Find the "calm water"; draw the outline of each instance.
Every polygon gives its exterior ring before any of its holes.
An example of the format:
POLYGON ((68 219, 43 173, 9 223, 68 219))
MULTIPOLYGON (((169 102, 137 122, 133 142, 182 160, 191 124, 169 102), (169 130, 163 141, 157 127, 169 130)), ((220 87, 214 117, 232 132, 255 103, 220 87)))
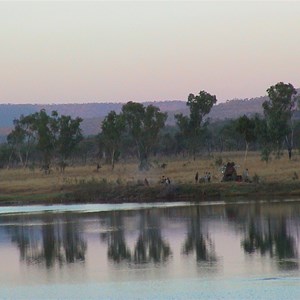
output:
POLYGON ((131 204, 114 206, 108 205, 40 206, 22 207, 0 207, 0 299, 284 299, 300 299, 300 202, 273 203, 231 204, 218 203, 211 205, 194 205, 185 203, 138 206, 131 204))

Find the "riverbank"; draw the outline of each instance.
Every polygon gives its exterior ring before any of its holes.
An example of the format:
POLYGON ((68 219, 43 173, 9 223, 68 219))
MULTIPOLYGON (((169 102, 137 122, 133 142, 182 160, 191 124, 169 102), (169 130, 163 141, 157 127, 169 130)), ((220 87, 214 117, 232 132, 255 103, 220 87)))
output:
POLYGON ((20 169, 0 170, 0 205, 44 204, 65 203, 112 203, 135 202, 135 203, 169 201, 207 201, 222 200, 231 201, 242 198, 249 199, 265 199, 293 197, 300 197, 300 180, 297 173, 300 168, 300 162, 299 155, 295 155, 291 161, 283 158, 279 160, 272 160, 268 165, 261 161, 258 153, 250 153, 245 164, 243 160, 243 152, 238 152, 199 158, 195 162, 184 158, 176 159, 162 158, 153 162, 149 171, 139 172, 136 161, 118 163, 113 171, 109 165, 102 165, 98 173, 95 164, 84 166, 69 166, 63 174, 53 168, 50 174, 44 174, 40 169, 20 169), (238 174, 241 174, 244 168, 248 168, 253 183, 235 182, 221 182, 222 176, 220 166, 215 163, 221 157, 224 162, 233 160, 236 164, 238 174), (211 173, 211 182, 195 183, 195 175, 197 171, 200 178, 207 172, 211 173), (171 181, 170 185, 160 184, 162 176, 169 177, 171 181))
POLYGON ((269 183, 242 183, 234 182, 214 183, 192 184, 178 184, 164 185, 146 186, 139 184, 126 186, 107 183, 89 182, 67 187, 69 190, 64 190, 58 193, 38 193, 30 195, 0 195, 0 205, 56 204, 93 203, 141 203, 168 202, 189 201, 193 202, 212 201, 217 201, 221 200, 225 201, 232 202, 244 199, 253 201, 262 199, 267 200, 293 198, 300 198, 300 182, 293 182, 281 184, 277 182, 269 183))

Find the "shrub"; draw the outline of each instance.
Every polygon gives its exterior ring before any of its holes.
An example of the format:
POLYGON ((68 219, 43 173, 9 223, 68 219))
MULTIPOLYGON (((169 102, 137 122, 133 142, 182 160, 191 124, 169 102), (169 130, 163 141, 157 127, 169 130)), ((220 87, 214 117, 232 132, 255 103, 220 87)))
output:
POLYGON ((223 160, 222 157, 219 157, 215 159, 215 165, 219 167, 223 164, 223 160))
POLYGON ((255 173, 252 179, 253 183, 259 183, 260 181, 260 177, 255 173))

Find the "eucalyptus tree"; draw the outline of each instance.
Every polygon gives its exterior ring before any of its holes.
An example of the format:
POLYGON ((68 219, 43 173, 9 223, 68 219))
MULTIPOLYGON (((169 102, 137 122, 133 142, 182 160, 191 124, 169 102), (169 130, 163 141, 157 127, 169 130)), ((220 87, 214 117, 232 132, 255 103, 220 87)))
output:
MULTIPOLYGON (((244 147, 244 140, 243 136, 236 130, 237 119, 226 119, 228 120, 218 122, 217 126, 219 126, 216 131, 215 134, 215 140, 217 145, 218 145, 217 149, 220 149, 220 152, 225 151, 239 151, 243 149, 244 147)), ((210 127, 216 125, 212 123, 210 127)))
POLYGON ((82 119, 78 117, 74 119, 70 116, 62 115, 55 119, 56 125, 52 127, 55 129, 55 147, 56 151, 59 156, 59 164, 62 172, 64 172, 65 168, 67 164, 66 161, 79 143, 83 139, 82 132, 80 126, 82 119))
POLYGON ((21 125, 20 120, 16 119, 13 121, 14 127, 14 129, 8 134, 7 138, 7 142, 11 150, 10 153, 8 165, 10 165, 11 160, 14 154, 17 156, 21 164, 24 165, 23 160, 22 150, 24 143, 26 133, 24 129, 21 125))
POLYGON ((99 147, 99 143, 98 145, 99 140, 98 136, 83 136, 83 138, 74 149, 72 153, 72 159, 76 160, 76 161, 85 165, 88 161, 94 162, 94 161, 99 159, 101 152, 100 154, 99 147))
POLYGON ((115 111, 111 111, 105 118, 102 123, 101 127, 102 131, 100 137, 104 145, 106 154, 107 154, 110 160, 112 169, 113 171, 115 164, 115 162, 119 154, 122 141, 122 135, 124 131, 125 127, 125 121, 122 115, 118 115, 115 111))
POLYGON ((158 143, 160 130, 165 126, 165 122, 167 118, 167 113, 161 112, 159 108, 155 106, 151 105, 145 106, 143 104, 134 102, 129 102, 122 106, 122 115, 124 118, 127 133, 131 138, 134 144, 139 160, 139 169, 141 170, 145 169, 145 170, 149 169, 149 156, 154 146, 158 143))
POLYGON ((273 150, 273 143, 274 145, 272 134, 271 136, 270 131, 268 128, 268 124, 266 118, 262 118, 261 116, 257 115, 256 115, 254 119, 255 123, 255 134, 257 138, 258 143, 260 147, 261 155, 261 160, 266 162, 267 163, 269 162, 271 154, 273 150))
POLYGON ((185 140, 188 149, 193 155, 194 160, 195 160, 197 149, 198 151, 201 141, 201 137, 203 134, 208 121, 205 121, 204 118, 210 111, 213 106, 217 101, 216 96, 210 94, 205 91, 200 91, 199 95, 189 94, 187 104, 190 110, 190 116, 184 116, 183 114, 179 114, 175 115, 179 129, 181 137, 185 140))
POLYGON ((243 137, 245 141, 246 146, 245 150, 244 163, 245 161, 246 163, 249 146, 250 143, 256 140, 255 127, 255 120, 247 117, 246 115, 242 115, 244 116, 238 118, 236 122, 236 128, 237 132, 241 134, 243 137))
POLYGON ((60 155, 60 165, 65 167, 65 160, 69 157, 71 153, 82 138, 80 127, 81 120, 80 118, 72 119, 70 116, 58 115, 57 111, 52 111, 50 116, 43 108, 41 111, 26 116, 22 116, 14 121, 14 128, 7 138, 8 142, 24 167, 26 167, 29 154, 33 147, 34 147, 40 152, 43 163, 42 167, 47 174, 51 161, 55 154, 60 155))
POLYGON ((286 84, 282 82, 280 82, 275 85, 267 89, 269 100, 266 100, 263 104, 264 114, 266 118, 267 123, 267 127, 269 131, 273 141, 273 148, 278 158, 284 142, 286 143, 287 148, 290 160, 292 156, 293 142, 293 122, 292 118, 296 105, 297 98, 296 96, 297 92, 291 83, 286 84))
POLYGON ((42 156, 43 165, 42 167, 45 171, 46 174, 49 170, 50 164, 54 154, 56 143, 56 135, 58 130, 57 123, 58 114, 55 110, 49 116, 45 110, 43 109, 31 115, 32 129, 34 131, 36 138, 36 147, 40 152, 42 156))
POLYGON ((7 139, 8 144, 11 148, 11 152, 9 160, 9 164, 13 153, 18 158, 20 162, 23 167, 27 167, 29 157, 30 153, 34 147, 36 138, 33 129, 33 116, 31 115, 25 116, 21 115, 19 119, 15 119, 13 122, 14 127, 12 131, 8 134, 7 139))
POLYGON ((9 162, 9 158, 11 154, 11 150, 8 144, 9 143, 1 143, 0 146, 0 168, 9 167, 8 162, 9 162))

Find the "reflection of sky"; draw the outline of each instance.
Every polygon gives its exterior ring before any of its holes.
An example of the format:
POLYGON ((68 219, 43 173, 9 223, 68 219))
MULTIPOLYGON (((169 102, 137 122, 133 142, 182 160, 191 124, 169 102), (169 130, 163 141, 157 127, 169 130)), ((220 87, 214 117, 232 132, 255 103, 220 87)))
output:
MULTIPOLYGON (((114 227, 108 222, 110 214, 106 212, 99 214, 68 214, 68 219, 64 219, 64 214, 45 214, 48 225, 52 223, 61 226, 59 230, 63 232, 67 220, 79 226, 71 229, 79 232, 69 232, 73 236, 81 236, 87 245, 84 261, 76 261, 72 263, 64 262, 60 267, 58 263, 49 268, 37 261, 28 263, 20 260, 20 253, 17 245, 13 242, 5 226, 0 226, 0 267, 9 271, 0 273, 0 286, 12 286, 50 284, 70 284, 104 282, 116 282, 166 280, 226 280, 232 278, 268 278, 286 275, 297 276, 298 270, 279 271, 276 257, 271 258, 268 254, 261 256, 259 252, 248 255, 242 249, 241 242, 245 237, 244 228, 249 214, 263 219, 267 216, 276 217, 281 210, 281 219, 286 218, 288 225, 288 231, 295 240, 297 249, 299 253, 299 239, 296 229, 299 219, 295 217, 291 218, 290 212, 299 210, 299 204, 291 203, 283 205, 263 205, 259 208, 265 213, 258 213, 258 207, 250 205, 242 205, 235 207, 235 211, 230 213, 230 220, 225 215, 224 206, 206 207, 200 207, 199 214, 200 230, 204 237, 209 237, 215 250, 216 258, 215 262, 196 261, 196 255, 194 251, 187 255, 182 253, 183 246, 186 240, 191 220, 197 220, 194 206, 188 208, 182 207, 141 211, 130 211, 118 212, 115 216, 121 218, 118 223, 123 230, 125 243, 132 254, 140 233, 140 216, 154 216, 153 220, 159 220, 162 239, 170 246, 172 254, 165 262, 154 264, 155 263, 136 264, 132 261, 125 261, 118 263, 109 260, 107 256, 107 240, 99 237, 104 233, 110 234, 117 231, 120 227, 114 227)), ((40 247, 42 242, 42 230, 43 216, 39 215, 38 217, 27 215, 25 216, 7 216, 1 218, 1 223, 30 224, 40 247)), ((145 234, 149 228, 146 223, 145 234)), ((299 262, 299 257, 293 259, 299 262)))

